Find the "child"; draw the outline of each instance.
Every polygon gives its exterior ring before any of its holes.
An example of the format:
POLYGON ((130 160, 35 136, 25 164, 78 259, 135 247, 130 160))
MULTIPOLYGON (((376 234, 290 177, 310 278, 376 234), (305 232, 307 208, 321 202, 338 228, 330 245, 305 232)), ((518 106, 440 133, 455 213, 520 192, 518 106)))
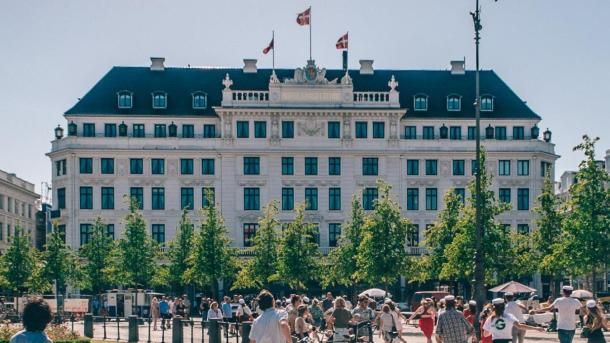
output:
POLYGON ((50 308, 47 302, 41 298, 33 298, 25 305, 23 315, 23 325, 25 329, 20 331, 11 337, 10 343, 53 343, 47 336, 44 331, 46 327, 52 320, 52 316, 50 308))

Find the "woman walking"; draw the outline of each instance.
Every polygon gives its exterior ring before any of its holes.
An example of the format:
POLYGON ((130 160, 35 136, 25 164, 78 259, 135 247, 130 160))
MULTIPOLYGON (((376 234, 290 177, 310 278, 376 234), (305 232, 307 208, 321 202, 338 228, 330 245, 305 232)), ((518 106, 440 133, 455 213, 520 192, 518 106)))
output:
POLYGON ((585 327, 582 332, 588 332, 585 335, 588 343, 605 343, 606 341, 604 337, 603 330, 608 330, 610 327, 607 320, 605 316, 597 304, 595 300, 589 300, 586 304, 587 313, 584 318, 585 322, 585 327))
POLYGON ((349 325, 352 319, 351 312, 346 309, 346 305, 345 300, 341 297, 336 297, 334 303, 334 308, 331 315, 333 326, 333 342, 343 342, 347 341, 346 335, 349 335, 349 325))
POLYGON ((158 301, 157 297, 153 297, 151 304, 151 314, 153 322, 153 331, 157 331, 157 322, 160 315, 159 301, 158 301))
POLYGON ((401 312, 400 311, 391 300, 387 300, 386 302, 390 308, 390 312, 394 318, 395 325, 398 333, 397 337, 401 342, 406 343, 402 336, 403 331, 403 327, 402 322, 403 316, 401 312))
POLYGON ((309 336, 309 324, 307 324, 306 320, 309 315, 308 306, 303 304, 298 306, 297 313, 297 317, 295 320, 295 333, 299 340, 309 336))
POLYGON ((420 306, 411 316, 408 321, 418 318, 418 325, 420 329, 423 333, 426 338, 428 343, 432 343, 432 335, 434 330, 434 326, 436 313, 433 307, 433 303, 432 299, 423 299, 420 306))
POLYGON ((541 332, 546 331, 540 327, 535 327, 519 323, 517 319, 512 314, 504 312, 505 308, 505 303, 503 298, 497 298, 492 301, 493 307, 493 313, 485 322, 483 327, 484 331, 484 336, 492 336, 492 343, 508 343, 512 341, 512 331, 513 327, 524 330, 535 330, 541 332))

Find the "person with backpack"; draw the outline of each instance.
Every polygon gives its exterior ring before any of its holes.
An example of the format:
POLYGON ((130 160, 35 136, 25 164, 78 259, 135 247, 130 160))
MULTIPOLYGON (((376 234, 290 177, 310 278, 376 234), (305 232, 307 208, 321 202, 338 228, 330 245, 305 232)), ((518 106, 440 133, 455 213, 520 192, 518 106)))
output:
POLYGON ((501 298, 497 298, 492 301, 493 307, 493 314, 489 317, 488 317, 483 326, 484 332, 484 336, 492 336, 492 343, 508 343, 513 341, 513 326, 520 330, 535 330, 541 332, 546 331, 541 327, 535 327, 520 323, 518 319, 512 314, 505 312, 505 301, 501 298))

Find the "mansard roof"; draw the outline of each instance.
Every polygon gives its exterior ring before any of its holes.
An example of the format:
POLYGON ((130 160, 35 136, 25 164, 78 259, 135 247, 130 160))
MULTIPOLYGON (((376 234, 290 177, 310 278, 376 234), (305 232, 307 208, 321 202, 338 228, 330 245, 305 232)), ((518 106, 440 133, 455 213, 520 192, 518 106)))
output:
MULTIPOLYGON (((213 107, 221 105, 223 84, 221 83, 227 72, 233 83, 231 90, 268 90, 271 69, 258 69, 256 73, 244 73, 241 68, 184 68, 168 67, 160 71, 152 70, 148 67, 114 67, 98 81, 88 93, 64 114, 69 115, 187 115, 216 116, 213 107), (118 108, 117 103, 117 94, 122 91, 130 91, 133 95, 133 105, 130 109, 118 108), (167 93, 167 107, 163 109, 152 109, 152 94, 158 91, 167 93), (207 107, 203 109, 192 109, 192 94, 200 91, 207 94, 207 107)), ((406 118, 474 118, 473 104, 475 96, 475 71, 468 71, 463 75, 453 75, 450 71, 432 70, 377 70, 371 75, 360 74, 359 70, 350 70, 349 74, 353 82, 354 91, 373 91, 382 92, 389 91, 388 82, 393 75, 399 83, 398 89, 401 108, 407 109, 406 118), (462 111, 447 111, 446 100, 448 95, 456 94, 462 97, 462 111), (428 111, 413 111, 413 96, 421 94, 428 95, 428 111)), ((481 113, 482 118, 507 119, 541 119, 511 89, 493 70, 480 72, 481 94, 494 96, 494 111, 481 113)), ((280 80, 293 77, 294 69, 276 69, 276 74, 280 80)), ((340 79, 344 74, 343 70, 326 70, 327 80, 340 79)))

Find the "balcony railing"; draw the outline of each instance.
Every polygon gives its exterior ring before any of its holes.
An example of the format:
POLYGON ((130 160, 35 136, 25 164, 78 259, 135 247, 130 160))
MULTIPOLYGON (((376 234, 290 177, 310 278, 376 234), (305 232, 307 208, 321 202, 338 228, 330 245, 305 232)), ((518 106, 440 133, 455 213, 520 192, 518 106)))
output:
POLYGON ((369 104, 390 103, 390 92, 353 92, 353 99, 354 103, 363 104, 369 104))
MULTIPOLYGON (((256 255, 252 247, 241 247, 237 249, 237 255, 240 257, 252 257, 256 255)), ((425 247, 406 247, 407 255, 422 255, 428 252, 425 247)), ((336 247, 319 247, 319 250, 322 255, 326 256, 336 247)))
POLYGON ((246 91, 232 90, 232 98, 233 102, 242 104, 246 103, 250 103, 269 102, 269 91, 264 91, 244 90, 246 91))

